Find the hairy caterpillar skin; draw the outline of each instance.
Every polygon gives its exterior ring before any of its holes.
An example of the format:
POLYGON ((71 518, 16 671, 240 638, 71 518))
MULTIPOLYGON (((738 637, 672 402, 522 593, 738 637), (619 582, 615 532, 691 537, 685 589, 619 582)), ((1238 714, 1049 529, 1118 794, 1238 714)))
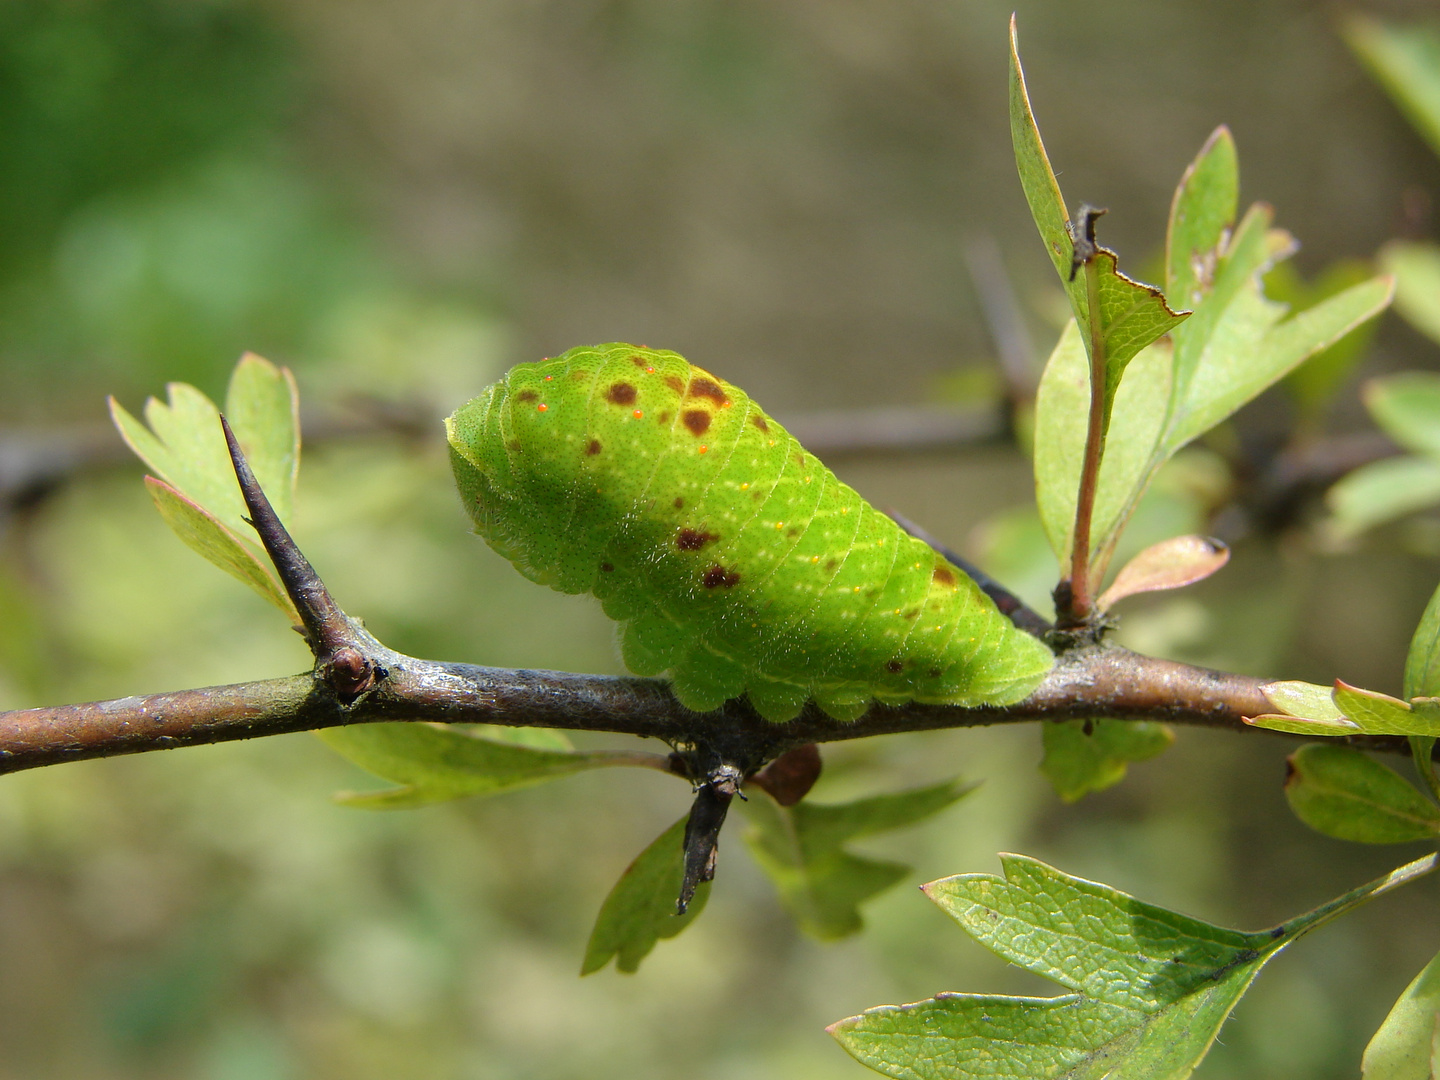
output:
POLYGON ((568 593, 594 592, 609 616, 621 622, 624 662, 639 675, 670 674, 677 698, 690 709, 706 711, 745 691, 760 714, 773 721, 791 720, 810 696, 835 719, 855 719, 876 699, 884 703, 1007 704, 1021 699, 1038 685, 1054 659, 1044 644, 1015 628, 968 576, 865 502, 740 391, 670 352, 609 344, 576 348, 555 359, 522 364, 446 420, 452 463, 465 505, 482 537, 533 580, 568 593))

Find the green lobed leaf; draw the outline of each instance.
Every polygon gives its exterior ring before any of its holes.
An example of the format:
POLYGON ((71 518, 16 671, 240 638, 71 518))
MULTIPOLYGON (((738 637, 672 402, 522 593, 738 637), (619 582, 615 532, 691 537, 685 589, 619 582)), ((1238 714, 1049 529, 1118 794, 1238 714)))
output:
POLYGON ((1426 607, 1410 642, 1403 677, 1403 694, 1406 699, 1440 697, 1440 587, 1436 588, 1426 607))
MULTIPOLYGON (((1286 307, 1264 297, 1260 277, 1296 246, 1289 234, 1272 228, 1269 207, 1253 206, 1227 239, 1224 231, 1236 175, 1228 139, 1216 133, 1187 172, 1173 203, 1166 278, 1188 288, 1194 314, 1169 330, 1173 348, 1159 341, 1132 361, 1113 404, 1091 530, 1098 569, 1108 565, 1121 532, 1158 469, 1184 445, 1222 421, 1309 358, 1336 344, 1374 317, 1390 301, 1391 280, 1376 277, 1348 287, 1286 320, 1286 307)), ((1053 548, 1062 562, 1069 561, 1069 537, 1083 453, 1089 376, 1082 333, 1066 330, 1047 365, 1037 397, 1035 466, 1038 504, 1053 548)))
MULTIPOLYGON (((1374 278, 1345 290, 1282 322, 1285 307, 1263 298, 1257 278, 1252 275, 1218 320, 1205 344, 1182 400, 1178 402, 1161 448, 1165 457, 1227 418, 1309 357, 1326 348, 1384 310, 1394 291, 1390 278, 1374 278)), ((1177 337, 1177 354, 1188 347, 1177 337)))
POLYGON ((1430 736, 1440 734, 1440 722, 1430 713, 1415 710, 1406 702, 1377 692, 1356 688, 1337 680, 1333 694, 1335 702, 1347 718, 1359 726, 1364 733, 1378 735, 1430 736))
MULTIPOLYGON (((1089 402, 1089 366, 1078 326, 1073 322, 1066 327, 1044 371, 1037 394, 1034 464, 1037 503, 1050 545, 1063 565, 1068 565, 1085 442, 1089 402)), ((1168 342, 1157 343, 1136 356, 1117 394, 1101 466, 1092 521, 1092 535, 1098 547, 1117 535, 1148 479, 1155 447, 1161 433, 1172 377, 1172 353, 1168 342)))
POLYGON ((1229 128, 1221 124, 1210 136, 1193 162, 1187 167, 1173 197, 1167 230, 1166 255, 1166 294, 1173 302, 1186 307, 1195 307, 1203 300, 1213 276, 1223 240, 1237 213, 1239 185, 1237 150, 1229 128))
POLYGON ((1440 836, 1440 810, 1398 773, 1354 748, 1329 744, 1316 744, 1303 747, 1289 757, 1290 770, 1285 787, 1286 796, 1295 815, 1310 828, 1337 839, 1370 844, 1401 843, 1440 836))
POLYGON ((1440 1072, 1440 955, 1436 955, 1417 976, 1401 995, 1367 1046, 1362 1059, 1362 1080, 1433 1080, 1440 1072))
POLYGON ((1174 741, 1174 732, 1165 725, 1153 722, 1094 719, 1048 722, 1041 725, 1044 754, 1040 768, 1064 802, 1075 802, 1086 794, 1103 790, 1121 781, 1126 774, 1129 763, 1147 760, 1166 750, 1174 741))
POLYGON ((831 1025, 830 1031, 848 1052, 875 1071, 906 1080, 1060 1080, 1178 1080, 1189 1075, 1207 1052, 1225 1018, 1271 956, 1313 928, 1434 868, 1435 855, 1419 860, 1267 932, 1249 933, 1227 930, 1143 902, 1111 888, 1067 875, 1034 859, 1002 855, 1003 876, 965 875, 928 884, 925 891, 975 940, 1007 960, 1080 992, 1050 999, 950 994, 909 1005, 880 1007, 831 1025))
POLYGON ((251 468, 277 513, 284 520, 291 517, 300 456, 300 431, 298 407, 298 392, 292 372, 252 353, 245 353, 231 374, 226 396, 226 417, 241 444, 251 468))
POLYGON ((300 620, 292 603, 274 575, 269 564, 227 526, 194 502, 163 481, 147 476, 146 485, 163 520, 184 543, 214 565, 227 572, 272 602, 297 624, 300 620))
POLYGON ((1428 142, 1436 153, 1440 155, 1440 28, 1432 23, 1401 26, 1364 16, 1353 16, 1347 23, 1345 36, 1348 42, 1395 101, 1407 118, 1428 142))
MULTIPOLYGON (((147 427, 110 398, 111 415, 123 439, 163 483, 163 488, 151 484, 151 493, 167 523, 187 545, 294 616, 292 604, 281 595, 267 568, 258 574, 252 564, 269 567, 251 528, 219 421, 219 411, 209 398, 189 384, 172 383, 167 387, 167 402, 148 399, 144 411, 147 427)), ((227 411, 231 426, 268 498, 283 520, 291 515, 299 454, 298 397, 292 374, 253 354, 246 354, 233 371, 227 395, 227 411)))
POLYGON ((820 940, 833 940, 858 932, 863 926, 858 904, 898 882, 910 869, 902 864, 856 856, 842 849, 842 845, 861 836, 908 826, 940 812, 974 789, 957 779, 918 789, 868 798, 845 804, 818 804, 807 801, 783 808, 767 797, 754 797, 743 806, 751 825, 744 838, 755 858, 775 884, 782 902, 804 932, 820 940))
POLYGON ((1106 374, 1105 399, 1107 418, 1127 365, 1142 350, 1184 320, 1189 313, 1172 311, 1161 290, 1134 281, 1119 272, 1116 254, 1102 247, 1081 273, 1073 272, 1073 245, 1067 226, 1068 214, 1033 115, 1018 54, 1015 20, 1011 21, 1010 115, 1012 138, 1021 183, 1036 224, 1068 296, 1088 354, 1097 342, 1103 348, 1106 374))
POLYGON ((1428 242, 1394 241, 1383 247, 1378 258, 1382 268, 1396 279, 1396 311, 1416 329, 1440 343, 1440 246, 1428 242))
POLYGON ((659 940, 675 937, 695 919, 708 901, 711 883, 701 881, 684 915, 675 914, 684 868, 684 838, 688 816, 678 820, 637 856, 624 872, 604 901, 588 942, 580 974, 584 976, 602 969, 614 956, 618 972, 633 973, 659 940))
POLYGON ((370 809, 406 808, 475 795, 490 795, 533 785, 596 768, 639 764, 635 755, 611 752, 569 752, 536 748, 513 741, 482 737, 452 726, 423 723, 383 723, 329 728, 315 732, 326 744, 359 767, 402 786, 376 792, 340 793, 335 798, 346 805, 370 809))
MULTIPOLYGON (((1308 358, 1286 377, 1285 384, 1307 419, 1317 419, 1319 411, 1330 402, 1359 363, 1374 337, 1379 322, 1371 320, 1347 334, 1332 345, 1308 358)), ((1359 284, 1373 276, 1374 270, 1369 261, 1350 259, 1333 262, 1312 282, 1305 282, 1291 262, 1281 262, 1264 276, 1264 290, 1267 296, 1286 304, 1294 311, 1303 311, 1351 286, 1359 284)))
POLYGON ((1329 722, 1345 720, 1343 712, 1333 699, 1333 687, 1297 681, 1276 681, 1262 685, 1262 692, 1272 706, 1284 713, 1294 716, 1329 722))

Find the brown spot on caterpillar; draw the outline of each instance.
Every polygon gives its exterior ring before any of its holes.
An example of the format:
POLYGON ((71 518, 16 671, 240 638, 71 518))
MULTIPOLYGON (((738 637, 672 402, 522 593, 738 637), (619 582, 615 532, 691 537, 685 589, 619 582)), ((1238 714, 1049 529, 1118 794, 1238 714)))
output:
POLYGON ((536 400, 538 396, 537 392, 533 390, 527 389, 520 392, 516 395, 516 400, 522 402, 528 402, 536 400))
POLYGON ((942 565, 937 565, 934 569, 932 576, 934 581, 941 584, 952 588, 956 586, 957 580, 953 572, 949 567, 942 565))
POLYGON ((602 448, 601 443, 596 439, 591 438, 588 443, 585 452, 587 456, 593 456, 599 454, 602 448))
POLYGON ((792 538, 800 535, 800 530, 796 527, 792 527, 785 532, 787 536, 792 538))
POLYGON ((803 467, 805 463, 805 459, 803 453, 797 453, 793 456, 797 464, 803 467))
POLYGON ((711 416, 709 412, 701 409, 686 410, 682 416, 682 420, 689 431, 697 437, 702 435, 709 429, 711 422, 711 416))
POLYGON ((570 371, 570 378, 575 381, 587 381, 591 376, 590 372, 582 368, 578 368, 570 371))
POLYGON ((699 531, 683 527, 678 533, 675 542, 678 549, 684 551, 694 551, 702 549, 708 542, 719 539, 718 534, 699 531))
POLYGON ((606 573, 610 573, 614 571, 614 565, 608 562, 602 562, 600 565, 600 570, 606 573))
POLYGON ((764 493, 758 490, 751 493, 752 499, 759 500, 764 497, 764 493))
POLYGON ((693 377, 689 385, 688 396, 692 398, 698 398, 702 397, 711 399, 719 406, 729 405, 729 400, 717 382, 710 378, 704 377, 693 377))
POLYGON ((891 673, 900 673, 904 666, 902 662, 896 659, 892 659, 885 664, 886 670, 891 673))
POLYGON ((752 416, 752 422, 756 428, 764 432, 768 432, 768 425, 763 417, 757 414, 752 416))
POLYGON ((919 614, 920 609, 916 608, 904 613, 902 617, 908 620, 916 618, 919 614))
POLYGON ((942 673, 940 669, 936 668, 930 668, 928 674, 929 678, 939 678, 942 673))
POLYGON ((740 576, 737 571, 729 570, 719 565, 715 565, 708 569, 703 576, 702 581, 705 588, 712 589, 719 587, 731 588, 739 582, 740 576))
POLYGON ((639 368, 644 369, 647 367, 646 361, 641 357, 637 355, 632 355, 630 359, 632 363, 639 368))
POLYGON ((684 504, 684 501, 682 497, 675 497, 673 504, 676 509, 682 508, 684 504))
POLYGON ((506 449, 513 452, 521 452, 521 445, 518 439, 513 439, 506 443, 506 449))
POLYGON ((607 399, 612 403, 618 405, 628 405, 633 404, 637 396, 636 388, 631 384, 623 382, 616 382, 610 386, 607 392, 607 399))
POLYGON ((657 418, 657 424, 662 427, 666 426, 671 422, 671 414, 668 410, 660 413, 657 418))
POLYGON ((833 571, 837 565, 837 559, 831 558, 826 563, 824 568, 828 571, 833 571))
POLYGON ((672 375, 666 377, 665 381, 670 388, 677 394, 683 394, 685 387, 684 382, 677 376, 672 375))

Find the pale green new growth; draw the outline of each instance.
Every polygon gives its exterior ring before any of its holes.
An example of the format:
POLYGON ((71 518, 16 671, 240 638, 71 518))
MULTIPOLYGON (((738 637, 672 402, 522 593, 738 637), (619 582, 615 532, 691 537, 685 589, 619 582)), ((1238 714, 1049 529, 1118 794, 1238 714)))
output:
POLYGON ((1099 345, 1106 371, 1106 415, 1127 365, 1141 350, 1179 324, 1188 314, 1172 311, 1159 290, 1135 281, 1118 272, 1116 254, 1101 247, 1083 273, 1073 267, 1074 245, 1066 224, 1069 216, 1033 116, 1018 55, 1015 22, 1011 19, 1010 124, 1019 175, 1033 217, 1067 294, 1077 322, 1083 329, 1087 350, 1099 345))
MULTIPOLYGON (((1222 421, 1302 363, 1379 313, 1390 302, 1391 280, 1377 277, 1345 290, 1286 320, 1285 307, 1264 297, 1260 278, 1273 262, 1294 250, 1290 235, 1270 228, 1270 208, 1254 205, 1228 238, 1212 224, 1237 182, 1233 156, 1221 151, 1229 142, 1217 133, 1188 171, 1172 208, 1171 242, 1201 243, 1197 221, 1209 221, 1203 236, 1213 238, 1215 247, 1207 251, 1171 252, 1167 260, 1178 281, 1198 297, 1193 315, 1170 333, 1171 342, 1158 342, 1134 359, 1115 399, 1098 486, 1091 538, 1099 566, 1107 565, 1120 533, 1157 470, 1184 445, 1222 421), (1218 185, 1219 194, 1209 199, 1202 185, 1218 185), (1181 263, 1196 269, 1193 277, 1184 276, 1181 263)), ((1089 394, 1089 371, 1082 351, 1082 335, 1072 329, 1063 334, 1044 372, 1036 404, 1035 468, 1038 505, 1052 546, 1064 565, 1068 559, 1087 426, 1083 405, 1089 394)))
POLYGON ((965 875, 930 883, 925 891, 978 942, 1014 964, 1058 982, 1074 994, 1048 999, 948 993, 913 1005, 879 1007, 833 1025, 830 1031, 855 1058, 881 1073, 906 1080, 1042 1080, 1178 1080, 1189 1075, 1208 1050, 1225 1018, 1267 960, 1295 939, 1336 916, 1433 869, 1436 856, 1428 856, 1267 932, 1246 933, 1224 929, 1145 903, 1119 891, 1066 875, 1031 858, 1002 855, 1003 876, 965 875))
POLYGON ((820 940, 833 940, 859 931, 863 925, 858 904, 897 883, 910 869, 902 864, 856 856, 844 850, 842 845, 858 837, 908 826, 940 812, 974 789, 956 779, 928 787, 833 805, 805 802, 782 808, 766 796, 754 795, 744 808, 752 826, 744 835, 751 852, 778 889, 782 901, 803 931, 820 940))
POLYGON ((1165 725, 1153 722, 1094 719, 1049 722, 1042 725, 1044 754, 1040 767, 1060 797, 1067 802, 1075 802, 1086 794, 1103 790, 1122 781, 1130 763, 1148 760, 1166 750, 1174 741, 1174 732, 1165 725))
POLYGON ((371 809, 406 808, 471 796, 490 795, 530 786, 591 769, 627 765, 648 764, 648 760, 633 754, 610 752, 579 752, 563 749, 565 742, 536 736, 530 729, 487 728, 485 737, 450 726, 414 723, 356 725, 319 730, 315 734, 335 751, 372 774, 402 786, 379 791, 337 794, 337 800, 347 805, 371 809))
POLYGON ((1440 956, 1436 956, 1417 976, 1402 994, 1366 1048, 1362 1062, 1363 1080, 1433 1080, 1440 1072, 1440 956))
MULTIPOLYGON (((111 398, 111 415, 125 442, 158 476, 147 483, 161 516, 181 540, 206 559, 260 593, 298 623, 298 617, 251 530, 214 403, 197 389, 185 383, 170 383, 165 404, 153 398, 146 401, 144 415, 148 428, 111 398)), ((298 396, 291 372, 252 354, 244 355, 232 374, 226 397, 226 415, 257 478, 282 521, 291 516, 299 456, 298 396)))
POLYGON ((659 940, 675 937, 695 919, 708 901, 711 886, 709 881, 700 883, 684 914, 676 914, 675 896, 679 893, 684 861, 683 843, 687 819, 682 817, 656 839, 629 865, 604 901, 589 939, 581 970, 581 976, 600 970, 614 957, 619 972, 633 973, 659 940))

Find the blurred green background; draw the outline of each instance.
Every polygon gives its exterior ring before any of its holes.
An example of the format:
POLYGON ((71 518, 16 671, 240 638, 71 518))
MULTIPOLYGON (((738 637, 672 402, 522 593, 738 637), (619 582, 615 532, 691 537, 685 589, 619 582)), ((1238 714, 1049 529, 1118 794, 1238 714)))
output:
MULTIPOLYGON (((217 396, 246 348, 295 368, 314 433, 336 435, 387 401, 443 415, 512 363, 598 340, 673 348, 749 390, 776 414, 933 401, 984 384, 994 351, 964 257, 968 243, 993 236, 1042 354, 1054 338, 1055 286, 1013 174, 1005 106, 1007 3, 918 0, 255 0, 7 0, 0 26, 0 444, 44 447, 93 441, 108 392, 132 409, 175 379, 217 396)), ((575 977, 594 911, 628 860, 686 808, 687 790, 661 775, 594 774, 496 799, 384 815, 334 806, 331 791, 373 783, 307 735, 42 770, 0 779, 0 1079, 835 1078, 867 1076, 820 1029, 860 1008, 952 990, 1054 993, 976 947, 908 884, 870 904, 865 934, 828 947, 800 938, 743 850, 733 821, 708 912, 631 976, 575 977)), ((1296 262, 1306 277, 1400 235, 1427 236, 1440 166, 1343 46, 1334 6, 1291 0, 1195 3, 1019 1, 1021 43, 1038 118, 1068 197, 1111 207, 1101 235, 1135 268, 1158 256, 1172 186, 1211 128, 1228 122, 1240 143, 1244 200, 1265 199, 1305 245, 1296 262)), ((1252 928, 1277 922, 1414 856, 1327 841, 1294 822, 1281 795, 1286 739, 1192 731, 1117 788, 1066 807, 1038 774, 1039 732, 1022 728, 899 737, 831 749, 817 799, 834 800, 966 774, 981 790, 925 826, 862 846, 915 864, 910 883, 995 867, 994 852, 1016 849, 1216 922, 1252 928)), ((270 607, 181 547, 152 511, 134 466, 81 469, 14 502, 0 532, 0 703, 11 708, 285 674, 307 667, 307 652, 270 607)), ((533 588, 471 536, 453 496, 438 435, 316 438, 303 463, 295 532, 341 601, 391 646, 441 659, 616 672, 611 628, 593 603, 533 588)), ((1432 528, 1398 525, 1342 550, 1320 542, 1304 513, 1274 530, 1230 515, 1231 567, 1180 597, 1130 604, 1122 633, 1137 647, 1244 671, 1397 690, 1405 642, 1440 570, 1432 528)), ((1440 941, 1430 880, 1324 930, 1275 962, 1242 1004, 1202 1077, 1354 1076, 1364 1039, 1440 941)), ((1025 564, 995 516, 1029 500, 1028 462, 1000 445, 924 455, 836 458, 842 478, 953 544, 1025 564)), ((1440 366, 1435 346, 1388 318, 1362 368, 1329 407, 1331 430, 1366 429, 1354 388, 1361 374, 1440 366)), ((1274 393, 1221 434, 1242 450, 1283 445, 1296 409, 1274 393)), ((1430 8, 1419 0, 1365 8, 1403 20, 1430 8)))

